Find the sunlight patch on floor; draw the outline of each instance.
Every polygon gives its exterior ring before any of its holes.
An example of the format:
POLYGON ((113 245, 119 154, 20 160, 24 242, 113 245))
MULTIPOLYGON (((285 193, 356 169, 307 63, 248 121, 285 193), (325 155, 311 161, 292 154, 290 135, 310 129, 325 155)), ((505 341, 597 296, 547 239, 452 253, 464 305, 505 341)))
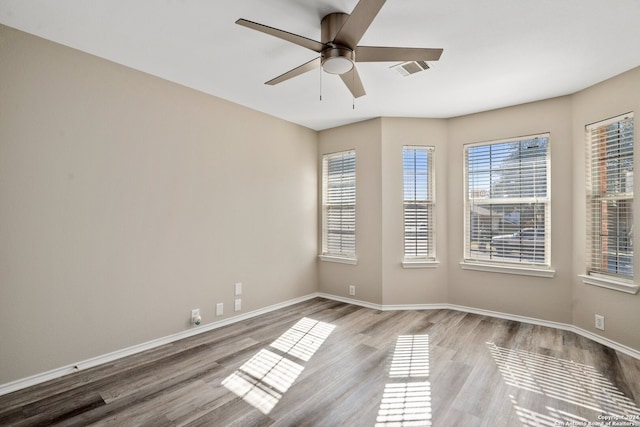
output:
POLYGON ((271 344, 272 347, 304 361, 308 361, 322 344, 333 330, 335 326, 327 323, 315 321, 308 318, 303 318, 271 344))
POLYGON ((307 318, 303 318, 283 334, 267 348, 261 350, 226 379, 222 381, 222 385, 263 413, 268 415, 302 372, 305 368, 300 362, 307 362, 319 348, 336 326, 326 323, 307 318))
POLYGON ((428 335, 404 335, 397 338, 394 354, 389 372, 389 376, 392 378, 429 377, 429 346, 428 335))
POLYGON ((428 335, 400 335, 397 339, 389 371, 390 382, 386 384, 380 405, 375 427, 431 426, 431 385, 428 380, 429 374, 429 340, 428 335))
POLYGON ((606 419, 622 421, 626 423, 619 425, 640 426, 639 410, 634 403, 619 390, 604 376, 592 366, 550 356, 525 351, 498 347, 493 343, 486 343, 501 373, 506 384, 515 387, 552 398, 585 409, 592 414, 589 420, 581 416, 547 406, 547 415, 524 407, 518 403, 513 395, 509 396, 523 425, 548 427, 562 425, 586 425, 590 422, 606 419))

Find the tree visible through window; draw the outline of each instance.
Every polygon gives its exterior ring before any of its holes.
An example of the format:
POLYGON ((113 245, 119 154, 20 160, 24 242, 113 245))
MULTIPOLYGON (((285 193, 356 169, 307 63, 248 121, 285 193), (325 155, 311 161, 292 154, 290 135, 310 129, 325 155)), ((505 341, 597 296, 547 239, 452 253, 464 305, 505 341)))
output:
POLYGON ((487 262, 528 264, 546 266, 550 265, 550 229, 549 153, 548 134, 465 146, 465 260, 487 262))
POLYGON ((587 126, 587 242, 587 251, 588 273, 609 275, 629 279, 633 278, 633 208, 634 144, 633 113, 621 116, 587 126))

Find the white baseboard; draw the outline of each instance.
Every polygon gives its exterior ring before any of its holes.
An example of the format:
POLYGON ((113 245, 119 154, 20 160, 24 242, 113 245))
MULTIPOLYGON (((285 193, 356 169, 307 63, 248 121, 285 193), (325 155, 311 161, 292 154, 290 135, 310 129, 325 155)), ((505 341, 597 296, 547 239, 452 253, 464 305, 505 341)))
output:
POLYGON ((480 309, 454 305, 449 305, 450 309, 504 319, 553 328, 572 332, 611 348, 634 358, 640 361, 640 351, 629 347, 576 326, 559 322, 550 321, 534 318, 480 309))
POLYGON ((191 329, 85 360, 80 362, 55 369, 0 385, 0 396, 54 379, 82 370, 90 368, 182 339, 245 320, 299 303, 318 297, 381 311, 448 309, 481 315, 570 331, 632 357, 640 361, 640 351, 636 350, 573 325, 516 315, 450 304, 419 304, 381 305, 355 299, 347 298, 329 294, 316 292, 308 295, 272 305, 253 311, 191 329))
POLYGON ((315 293, 314 297, 318 297, 336 301, 368 308, 375 310, 383 310, 383 306, 378 304, 372 303, 365 301, 349 298, 339 296, 330 294, 322 293, 315 293))
POLYGON ((577 334, 611 348, 634 358, 640 361, 640 351, 621 344, 573 325, 563 323, 528 317, 481 309, 445 303, 435 304, 380 305, 353 299, 321 293, 318 293, 317 296, 324 298, 361 306, 368 308, 384 311, 405 310, 424 310, 447 309, 470 313, 542 326, 573 332, 577 334))

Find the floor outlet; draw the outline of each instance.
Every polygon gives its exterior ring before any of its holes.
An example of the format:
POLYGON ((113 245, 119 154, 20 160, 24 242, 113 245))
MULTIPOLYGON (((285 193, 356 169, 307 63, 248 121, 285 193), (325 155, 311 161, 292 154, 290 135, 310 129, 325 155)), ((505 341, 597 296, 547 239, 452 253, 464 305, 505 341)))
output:
POLYGON ((220 303, 216 304, 216 315, 219 316, 223 315, 224 309, 224 305, 223 303, 220 303))
POLYGON ((596 314, 595 317, 595 328, 597 329, 604 330, 605 328, 605 321, 604 316, 596 314))
POLYGON ((235 299, 234 305, 234 309, 237 313, 237 311, 241 311, 241 299, 235 299))
POLYGON ((349 288, 349 295, 354 296, 355 296, 355 287, 354 285, 350 285, 349 288))

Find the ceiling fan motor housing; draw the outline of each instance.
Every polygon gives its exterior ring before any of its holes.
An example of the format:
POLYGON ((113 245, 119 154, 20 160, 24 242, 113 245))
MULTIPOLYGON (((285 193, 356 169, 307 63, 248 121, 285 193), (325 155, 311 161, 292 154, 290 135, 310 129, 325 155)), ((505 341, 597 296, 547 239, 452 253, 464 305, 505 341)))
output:
POLYGON ((334 39, 344 23, 350 15, 345 13, 333 13, 325 16, 321 22, 321 42, 331 46, 321 52, 321 61, 324 71, 333 74, 342 74, 350 71, 354 65, 355 57, 353 48, 348 46, 340 46, 333 43, 334 39))

